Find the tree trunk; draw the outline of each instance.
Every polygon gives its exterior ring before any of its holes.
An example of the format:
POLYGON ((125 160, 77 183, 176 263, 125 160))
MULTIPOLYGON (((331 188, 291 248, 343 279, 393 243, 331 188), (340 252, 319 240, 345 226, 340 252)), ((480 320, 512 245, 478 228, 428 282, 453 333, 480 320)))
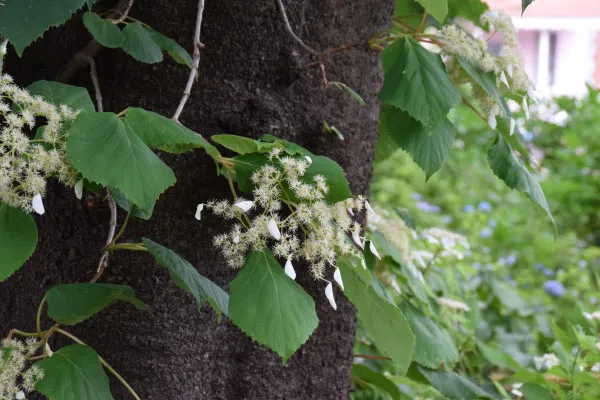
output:
MULTIPOLYGON (((306 344, 283 367, 278 356, 249 339, 225 317, 220 324, 210 308, 198 312, 192 298, 173 285, 165 270, 157 266, 148 254, 122 252, 110 257, 110 266, 99 281, 130 285, 151 309, 141 312, 126 304, 116 304, 72 329, 74 333, 87 342, 130 382, 143 399, 349 399, 356 311, 336 288, 335 296, 339 307, 335 312, 324 297, 323 285, 314 281, 306 270, 297 269, 299 283, 315 298, 320 325, 306 344)), ((345 170, 354 194, 368 194, 377 131, 378 111, 376 95, 383 79, 377 52, 364 46, 336 54, 325 60, 327 80, 345 82, 363 97, 368 104, 362 108, 348 95, 335 87, 325 88, 319 66, 306 66, 315 59, 299 47, 286 32, 275 0, 206 0, 202 34, 202 55, 198 80, 180 121, 208 139, 212 134, 229 133, 257 138, 267 133, 291 140, 339 162, 345 170), (322 130, 323 119, 336 126, 344 135, 344 141, 322 130)), ((90 195, 78 202, 72 192, 54 184, 49 188, 45 215, 37 218, 41 238, 32 260, 0 286, 0 329, 6 333, 10 328, 33 329, 37 306, 46 290, 58 283, 87 282, 94 274, 108 230, 109 212, 103 197, 90 195)), ((236 271, 228 269, 212 244, 212 236, 228 229, 223 220, 205 213, 200 223, 193 218, 196 204, 214 198, 230 197, 226 182, 217 176, 213 161, 200 150, 192 154, 174 156, 161 154, 161 158, 174 169, 179 182, 160 197, 150 221, 133 220, 123 238, 130 242, 146 236, 174 250, 195 265, 199 271, 226 289, 236 271)), ((96 58, 105 110, 118 112, 129 106, 139 106, 171 117, 178 103, 189 71, 170 60, 154 65, 141 64, 117 50, 102 49, 96 58)), ((320 51, 367 39, 387 25, 393 6, 393 0, 284 0, 293 29, 308 45, 320 51)), ((53 79, 60 67, 89 40, 77 15, 66 27, 51 30, 19 60, 13 54, 8 61, 8 69, 22 86, 38 79, 53 79)), ((191 49, 197 6, 196 0, 138 0, 130 14, 191 49)), ((70 83, 91 87, 87 67, 70 83)), ((129 395, 116 381, 111 383, 115 399, 127 399, 129 395)), ((114 5, 106 0, 95 7, 102 11, 114 5)), ((61 340, 53 345, 59 347, 67 343, 61 340)))

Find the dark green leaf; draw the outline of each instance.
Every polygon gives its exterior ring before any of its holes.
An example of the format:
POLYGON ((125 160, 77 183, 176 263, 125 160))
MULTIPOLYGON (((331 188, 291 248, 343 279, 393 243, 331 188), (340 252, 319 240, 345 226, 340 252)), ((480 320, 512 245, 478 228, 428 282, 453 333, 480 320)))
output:
POLYGON ((113 199, 118 206, 124 210, 128 212, 131 210, 131 216, 145 220, 151 219, 154 209, 154 205, 147 210, 143 210, 134 204, 132 205, 130 201, 117 189, 110 189, 111 194, 113 199))
POLYGON ((456 400, 494 399, 495 398, 466 378, 453 372, 439 371, 432 370, 422 367, 418 367, 419 372, 429 381, 432 386, 445 396, 451 399, 456 400))
POLYGON ((522 367, 509 355, 498 348, 493 346, 489 346, 479 342, 479 347, 480 347, 485 358, 490 362, 496 366, 514 370, 518 370, 522 367))
POLYGON ((429 317, 406 301, 400 304, 400 309, 408 321, 416 340, 413 359, 422 365, 430 368, 437 369, 442 365, 446 368, 450 368, 459 360, 459 353, 450 335, 447 330, 436 325, 429 317))
POLYGON ((236 135, 224 134, 210 136, 212 141, 232 151, 242 155, 252 153, 267 153, 275 147, 282 147, 281 145, 274 142, 260 142, 250 138, 236 135))
POLYGON ((524 13, 528 6, 532 4, 534 0, 522 0, 522 14, 524 13))
POLYGON ((252 252, 246 259, 245 265, 230 285, 230 318, 238 327, 254 340, 270 348, 282 357, 284 364, 300 346, 306 342, 318 325, 318 320, 313 299, 293 280, 289 278, 272 254, 267 250, 260 252, 252 252))
POLYGON ((186 65, 191 68, 193 61, 192 57, 187 51, 187 50, 174 40, 148 27, 144 27, 150 34, 155 43, 164 51, 166 51, 177 63, 181 64, 186 65))
POLYGON ((433 16, 438 22, 443 23, 448 13, 448 0, 415 0, 423 6, 427 13, 433 16))
POLYGON ((303 147, 297 144, 277 137, 270 134, 264 134, 260 139, 261 141, 266 142, 272 143, 273 142, 282 145, 284 149, 288 154, 292 155, 313 156, 313 153, 312 153, 303 147))
POLYGON ((228 315, 228 307, 229 297, 227 293, 212 281, 202 275, 186 260, 169 249, 147 238, 142 238, 143 243, 150 253, 154 256, 157 263, 167 269, 175 283, 182 289, 191 294, 196 300, 199 310, 207 300, 216 311, 228 315))
POLYGON ((58 285, 50 289, 46 295, 46 300, 48 304, 48 313, 49 317, 58 322, 65 325, 74 325, 81 322, 97 313, 106 307, 115 300, 120 300, 129 302, 139 309, 146 309, 145 304, 136 298, 134 291, 131 287, 122 285, 105 284, 95 283, 75 283, 58 285))
POLYGON ((397 307, 377 295, 373 288, 369 287, 362 283, 354 271, 354 267, 344 262, 341 258, 337 264, 340 269, 344 286, 344 293, 357 309, 359 319, 370 333, 377 348, 384 354, 391 357, 393 361, 402 374, 406 373, 411 362, 415 340, 408 321, 397 307))
POLYGON ((33 218, 23 210, 8 206, 7 204, 0 202, 0 282, 5 280, 24 264, 27 259, 33 254, 37 245, 38 235, 36 224, 33 218))
POLYGON ((497 135, 493 145, 488 152, 488 161, 495 175, 502 179, 510 188, 518 190, 528 195, 530 199, 544 210, 552 223, 556 227, 553 217, 542 189, 536 178, 530 173, 521 160, 519 160, 511 148, 506 142, 502 136, 497 135))
POLYGON ((414 217, 413 216, 407 209, 399 207, 395 209, 396 212, 405 223, 407 227, 408 227, 413 230, 417 230, 417 225, 414 217))
POLYGON ((64 104, 75 110, 81 110, 91 112, 95 112, 95 107, 89 95, 88 91, 84 88, 51 81, 45 81, 36 81, 26 88, 33 95, 40 95, 44 100, 57 106, 64 104))
POLYGON ((91 33, 95 40, 105 47, 110 48, 117 48, 122 46, 125 40, 125 36, 118 27, 118 26, 109 21, 102 18, 97 14, 92 12, 86 12, 83 17, 83 21, 86 28, 91 33))
POLYGON ((110 390, 108 378, 102 367, 98 354, 90 347, 78 343, 70 346, 64 347, 57 351, 50 357, 36 363, 44 372, 44 378, 36 384, 36 390, 49 398, 56 400, 113 400, 110 390))
POLYGON ((147 31, 141 23, 137 22, 128 23, 122 32, 126 38, 121 47, 124 51, 140 62, 149 63, 155 63, 163 61, 163 54, 162 50, 159 46, 153 39, 152 35, 147 31))
POLYGON ((237 156, 233 157, 236 181, 240 190, 247 193, 252 191, 254 187, 251 177, 254 172, 269 162, 267 155, 263 154, 253 153, 251 154, 239 155, 237 156))
POLYGON ((218 159, 219 153, 217 149, 204 139, 197 133, 189 129, 177 122, 156 113, 139 108, 129 108, 126 115, 125 121, 133 130, 149 147, 176 154, 186 152, 196 148, 203 148, 214 159, 218 159))
POLYGON ((444 120, 450 109, 460 101, 460 94, 448 76, 443 63, 439 55, 431 53, 412 38, 404 37, 396 41, 385 49, 382 56, 384 68, 384 85, 379 95, 380 100, 395 106, 405 111, 412 117, 428 127, 434 127, 444 120))
POLYGON ((526 399, 545 400, 554 400, 555 398, 550 390, 542 386, 535 383, 525 383, 519 390, 521 391, 526 399))
POLYGON ((373 370, 366 366, 358 364, 354 364, 352 367, 352 377, 357 378, 362 382, 368 383, 377 387, 388 394, 393 400, 398 400, 403 399, 403 395, 397 385, 380 373, 373 370))
POLYGON ((75 167, 87 179, 121 191, 126 198, 144 210, 150 209, 154 204, 162 192, 175 183, 175 177, 173 171, 159 159, 135 133, 132 129, 128 127, 113 113, 81 113, 72 125, 67 145, 68 157, 75 167))
POLYGON ((58 26, 70 19, 72 15, 86 3, 86 0, 29 0, 25 2, 24 0, 4 0, 0 5, 0 35, 8 39, 14 46, 19 56, 21 56, 24 49, 38 38, 42 36, 45 31, 52 26, 58 26))
POLYGON ((506 283, 492 278, 491 283, 492 292, 509 311, 518 313, 523 316, 529 315, 530 311, 528 305, 515 288, 506 283))
POLYGON ((452 20, 457 17, 465 18, 477 24, 479 23, 482 14, 489 9, 488 4, 481 0, 448 0, 448 19, 452 20))

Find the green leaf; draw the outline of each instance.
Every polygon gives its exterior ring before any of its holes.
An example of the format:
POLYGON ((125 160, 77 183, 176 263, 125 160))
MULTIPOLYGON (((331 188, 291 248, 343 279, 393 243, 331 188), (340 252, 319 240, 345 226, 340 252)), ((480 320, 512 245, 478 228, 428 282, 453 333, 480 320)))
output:
POLYGON ((511 356, 500 349, 496 347, 486 345, 482 343, 478 344, 481 349, 484 356, 488 361, 497 366, 504 368, 511 369, 516 371, 522 369, 518 362, 514 360, 511 356))
POLYGON ((394 12, 394 16, 397 17, 402 18, 402 21, 412 27, 416 30, 421 22, 424 11, 423 7, 418 3, 414 0, 396 0, 396 4, 394 12))
POLYGON ((64 347, 57 351, 50 357, 36 363, 44 372, 44 378, 36 384, 36 390, 49 398, 56 400, 113 400, 110 390, 108 378, 102 367, 98 354, 90 347, 80 344, 75 344, 70 346, 64 347))
POLYGON ((290 155, 314 156, 315 155, 303 147, 297 144, 277 137, 270 134, 265 134, 259 139, 264 142, 275 143, 282 145, 284 150, 290 155))
POLYGON ((448 14, 447 19, 452 20, 457 17, 465 18, 479 25, 480 19, 482 14, 489 9, 488 4, 480 0, 448 0, 448 14))
POLYGON ((416 221, 414 217, 410 212, 410 211, 405 208, 398 207, 394 209, 396 210, 395 211, 398 215, 410 229, 415 230, 417 229, 417 225, 416 221))
POLYGON ((538 384, 529 382, 524 384, 519 390, 521 391, 526 399, 545 400, 551 400, 555 399, 555 398, 550 390, 538 384))
POLYGON ((139 309, 146 309, 145 304, 136 298, 134 291, 131 287, 123 285, 92 283, 60 284, 50 289, 46 295, 46 300, 48 304, 48 314, 50 318, 62 324, 69 325, 74 325, 83 321, 89 318, 103 309, 116 300, 126 301, 132 304, 139 309))
POLYGON ((306 342, 318 325, 318 320, 313 299, 293 280, 289 278, 270 251, 265 250, 261 252, 253 252, 247 256, 244 267, 230 284, 230 298, 229 307, 231 320, 243 331, 254 340, 270 348, 282 357, 284 364, 300 346, 306 342))
POLYGON ((367 104, 366 103, 362 97, 354 90, 352 88, 341 82, 329 82, 328 85, 331 86, 339 88, 345 91, 361 105, 363 106, 367 104))
POLYGON ((21 56, 24 49, 38 38, 42 36, 45 31, 52 26, 58 26, 69 20, 74 13, 83 6, 86 0, 30 0, 26 1, 20 0, 4 0, 0 6, 0 35, 8 39, 12 43, 16 50, 18 55, 21 56))
POLYGON ((254 186, 251 177, 254 171, 256 171, 269 162, 266 154, 252 153, 250 154, 240 155, 233 157, 236 181, 241 191, 246 192, 252 192, 254 186))
POLYGON ((522 0, 522 14, 524 13, 528 6, 532 4, 534 0, 522 0))
POLYGON ((40 80, 42 81, 37 81, 28 86, 27 89, 32 95, 38 95, 48 102, 58 106, 63 104, 68 106, 74 110, 81 110, 89 112, 95 112, 95 106, 91 99, 88 92, 85 88, 69 85, 57 82, 40 80))
POLYGON ((344 293, 357 309, 359 319, 370 333, 377 348, 384 354, 391 357, 393 361, 402 374, 406 373, 411 363, 415 342, 415 338, 411 330, 409 322, 398 308, 376 294, 374 289, 362 283, 354 271, 354 267, 347 264, 341 259, 336 263, 340 269, 344 286, 344 293))
POLYGON ((156 113, 139 108, 129 108, 125 118, 126 122, 133 130, 149 147, 171 153, 177 154, 186 152, 196 148, 203 148, 214 159, 219 159, 219 153, 217 149, 204 139, 197 133, 189 129, 177 122, 156 113))
POLYGON ((7 204, 0 202, 0 282, 6 279, 22 266, 25 262, 33 253, 37 245, 38 235, 36 224, 32 216, 20 209, 8 206, 7 204))
POLYGON ((403 399, 402 393, 396 384, 380 373, 373 370, 365 365, 357 364, 353 364, 352 369, 352 377, 359 379, 361 383, 365 382, 375 386, 389 395, 394 400, 399 400, 403 399))
POLYGON ((417 121, 412 118, 405 112, 395 107, 388 105, 382 105, 380 110, 380 129, 384 136, 389 137, 394 144, 408 153, 415 162, 426 173, 426 179, 428 179, 442 167, 452 147, 455 136, 454 125, 445 117, 433 130, 423 126, 417 121))
POLYGON ((400 304, 400 309, 408 321, 416 340, 413 357, 413 359, 422 365, 435 369, 443 365, 447 368, 451 368, 459 359, 459 353, 448 331, 435 324, 429 317, 406 301, 400 304))
POLYGON ((172 39, 148 27, 144 27, 150 34, 154 42, 160 47, 162 51, 166 51, 177 63, 181 64, 186 65, 191 68, 193 61, 192 57, 185 48, 182 47, 179 43, 172 39))
POLYGON ((168 270, 172 278, 177 285, 186 292, 191 294, 195 299, 199 310, 207 300, 216 311, 228 315, 228 309, 229 297, 227 293, 211 280, 202 275, 186 260, 171 250, 147 238, 142 238, 143 243, 148 250, 154 257, 157 263, 168 270))
POLYGON ((97 14, 92 12, 86 12, 83 16, 83 21, 86 28, 91 33, 95 40, 99 42, 103 46, 109 48, 117 48, 122 46, 125 40, 125 36, 118 26, 109 21, 102 18, 97 14))
POLYGON ((438 22, 443 23, 448 13, 448 0, 415 0, 423 6, 427 13, 433 16, 438 22))
POLYGON ((163 54, 162 50, 159 46, 153 39, 152 35, 145 29, 141 23, 137 22, 128 23, 122 32, 125 36, 125 40, 121 46, 124 51, 140 62, 149 63, 155 63, 163 61, 163 54))
POLYGON ((212 141, 230 150, 239 154, 260 153, 267 153, 276 147, 283 147, 277 143, 261 142, 246 137, 228 134, 212 135, 211 138, 212 141))
POLYGON ((144 210, 150 209, 163 191, 175 183, 175 177, 173 171, 158 158, 135 133, 132 129, 128 127, 113 113, 82 113, 75 120, 69 132, 69 138, 67 144, 68 157, 75 167, 87 179, 109 187, 119 189, 126 198, 144 210))
POLYGON ((337 137, 339 140, 344 141, 344 137, 340 130, 334 126, 329 124, 326 120, 323 120, 323 132, 328 133, 334 133, 337 137))
POLYGON ((556 229, 556 225, 553 217, 542 189, 536 178, 530 173, 521 160, 517 158, 512 149, 506 142, 502 136, 497 135, 493 145, 488 152, 488 161, 495 175, 502 179, 510 188, 520 191, 528 195, 531 200, 543 209, 556 229))
POLYGON ((522 316, 528 316, 531 312, 526 301, 521 297, 515 288, 506 283, 492 278, 491 283, 492 292, 509 311, 518 313, 522 316))
POLYGON ((434 387, 445 396, 451 399, 460 400, 491 399, 495 399, 491 395, 475 384, 466 378, 453 372, 439 371, 432 370, 419 366, 418 370, 430 383, 434 387))
POLYGON ((115 202, 119 207, 128 212, 132 211, 131 212, 131 216, 141 219, 146 220, 150 220, 152 216, 154 208, 154 205, 147 210, 143 210, 134 204, 133 204, 117 189, 112 188, 110 191, 112 197, 115 202))
POLYGON ((448 76, 443 63, 439 55, 431 53, 412 38, 404 37, 396 41, 385 49, 382 56, 384 68, 384 84, 379 94, 380 100, 395 106, 405 111, 412 117, 426 126, 435 127, 446 117, 450 109, 461 100, 460 94, 448 76))

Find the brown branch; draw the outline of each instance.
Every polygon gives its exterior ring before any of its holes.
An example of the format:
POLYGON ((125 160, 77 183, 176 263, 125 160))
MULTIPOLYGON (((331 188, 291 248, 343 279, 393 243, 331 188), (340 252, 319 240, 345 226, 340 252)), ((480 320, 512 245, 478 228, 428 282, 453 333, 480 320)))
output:
POLYGON ((201 27, 204 8, 204 0, 199 0, 195 30, 194 41, 193 45, 194 47, 192 68, 182 97, 180 102, 172 118, 173 120, 178 121, 182 111, 190 95, 193 84, 199 69, 200 53, 201 44, 200 39, 201 27))
POLYGON ((284 7, 282 0, 277 0, 281 16, 285 24, 285 28, 289 35, 304 49, 308 52, 312 54, 317 56, 321 56, 321 53, 313 49, 304 43, 294 32, 291 26, 284 7))
MULTIPOLYGON (((109 228, 109 232, 107 236, 106 246, 108 246, 113 240, 115 236, 117 220, 117 211, 116 204, 110 193, 110 192, 107 188, 109 206, 111 215, 109 228)), ((109 252, 105 250, 102 255, 99 262, 96 273, 90 282, 93 283, 97 282, 100 277, 108 266, 109 252)))
POLYGON ((484 117, 479 110, 476 109, 468 100, 463 97, 462 100, 462 102, 466 105, 472 110, 487 124, 488 122, 487 118, 484 117))

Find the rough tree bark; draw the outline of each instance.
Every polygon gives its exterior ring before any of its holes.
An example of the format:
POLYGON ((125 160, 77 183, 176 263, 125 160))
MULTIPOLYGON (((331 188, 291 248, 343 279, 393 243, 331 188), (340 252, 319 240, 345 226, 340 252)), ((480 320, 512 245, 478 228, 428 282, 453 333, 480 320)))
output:
MULTIPOLYGON (((113 256, 101 282, 131 285, 151 309, 145 313, 123 304, 113 306, 73 329, 130 382, 144 399, 338 399, 350 397, 355 311, 336 288, 335 294, 339 308, 334 312, 325 299, 322 284, 317 284, 304 269, 297 268, 299 282, 315 297, 320 324, 315 334, 283 367, 277 355, 252 341, 226 319, 219 325, 212 310, 198 312, 191 298, 173 285, 166 272, 155 264, 149 255, 136 253, 113 256)), ((233 133, 257 138, 266 132, 291 140, 338 161, 345 169, 354 194, 367 194, 377 131, 378 109, 376 97, 382 78, 378 53, 365 47, 337 54, 326 60, 327 79, 346 83, 363 96, 368 105, 362 108, 346 94, 335 88, 324 89, 319 68, 304 65, 313 60, 286 33, 275 0, 207 0, 202 31, 203 44, 199 79, 180 121, 206 137, 218 133, 233 133), (321 130, 323 119, 336 126, 345 136, 344 142, 321 130)), ((107 204, 92 194, 78 202, 69 190, 53 184, 47 194, 46 215, 37 218, 41 238, 35 256, 16 274, 0 286, 0 329, 3 333, 14 327, 32 329, 37 306, 45 290, 58 283, 87 281, 93 276, 108 229, 109 214, 107 204)), ((227 269, 211 242, 213 235, 228 229, 222 221, 206 213, 201 223, 193 219, 195 205, 210 198, 230 196, 224 179, 217 178, 214 163, 200 151, 182 156, 160 155, 175 171, 179 182, 160 197, 150 222, 134 220, 123 239, 137 240, 144 235, 175 250, 225 289, 236 272, 227 269)), ((170 117, 178 104, 189 70, 169 60, 157 65, 143 65, 116 50, 102 50, 96 58, 106 111, 118 111, 128 106, 140 106, 170 117)), ((393 0, 284 0, 294 31, 313 48, 323 50, 365 39, 387 26, 393 7, 393 0)), ((38 79, 52 79, 63 64, 91 38, 76 19, 65 27, 51 30, 19 60, 13 54, 8 61, 8 69, 22 86, 38 79)), ((197 0, 138 0, 130 14, 191 48, 197 0)), ((87 70, 80 71, 72 83, 91 87, 87 70)), ((131 398, 116 382, 111 383, 117 399, 131 398)), ((99 11, 114 6, 110 0, 97 3, 99 11)))

